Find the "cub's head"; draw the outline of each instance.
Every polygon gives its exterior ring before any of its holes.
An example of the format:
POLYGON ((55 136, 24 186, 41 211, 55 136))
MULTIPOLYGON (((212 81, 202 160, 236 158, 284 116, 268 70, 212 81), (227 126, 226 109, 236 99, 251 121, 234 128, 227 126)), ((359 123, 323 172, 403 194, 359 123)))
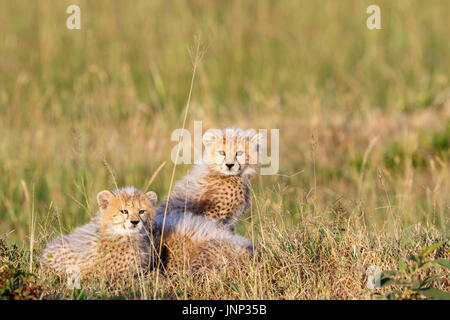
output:
POLYGON ((264 136, 260 133, 256 133, 254 129, 244 130, 234 127, 221 130, 216 129, 208 130, 203 136, 203 143, 205 146, 204 161, 208 166, 211 171, 221 174, 228 175, 240 175, 244 173, 251 175, 255 173, 259 163, 259 155, 264 136))
POLYGON ((138 232, 142 230, 154 219, 155 213, 155 205, 157 200, 157 196, 155 192, 151 191, 144 193, 132 187, 128 187, 114 191, 101 191, 97 196, 97 200, 101 214, 100 222, 102 228, 116 234, 128 234, 138 232))

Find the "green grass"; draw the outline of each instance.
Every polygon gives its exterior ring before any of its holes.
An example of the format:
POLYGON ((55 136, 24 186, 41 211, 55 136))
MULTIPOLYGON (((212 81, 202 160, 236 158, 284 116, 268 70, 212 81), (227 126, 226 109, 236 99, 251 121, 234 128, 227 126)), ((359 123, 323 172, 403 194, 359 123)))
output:
MULTIPOLYGON (((347 1, 345 6, 335 1, 233 1, 217 2, 199 0, 186 2, 146 1, 35 1, 0 1, 0 162, 0 234, 25 251, 20 263, 23 270, 30 271, 30 247, 33 258, 32 272, 40 272, 35 264, 47 240, 87 222, 96 212, 95 195, 101 190, 115 187, 106 163, 111 167, 119 184, 144 188, 160 164, 168 161, 150 187, 162 198, 168 190, 172 168, 170 132, 181 127, 192 71, 190 52, 194 46, 194 37, 200 33, 206 51, 200 63, 186 126, 192 131, 194 120, 203 120, 203 129, 235 125, 245 128, 280 128, 280 175, 254 178, 252 204, 237 231, 254 239, 258 249, 254 261, 237 275, 223 275, 206 280, 206 285, 193 279, 160 279, 157 288, 151 277, 136 285, 125 284, 119 295, 95 284, 86 285, 86 292, 76 296, 61 284, 42 282, 46 298, 70 297, 105 298, 116 296, 132 298, 247 298, 328 299, 371 298, 371 292, 365 289, 366 269, 372 264, 386 270, 422 246, 449 239, 450 195, 449 125, 450 121, 450 49, 448 45, 448 1, 377 1, 381 8, 382 30, 367 30, 365 10, 371 1, 347 1), (82 29, 78 31, 65 28, 66 6, 75 3, 81 6, 82 29)), ((190 170, 187 165, 177 167, 176 180, 190 170)), ((448 272, 438 286, 449 292, 448 272)), ((443 257, 450 257, 447 246, 443 257)))

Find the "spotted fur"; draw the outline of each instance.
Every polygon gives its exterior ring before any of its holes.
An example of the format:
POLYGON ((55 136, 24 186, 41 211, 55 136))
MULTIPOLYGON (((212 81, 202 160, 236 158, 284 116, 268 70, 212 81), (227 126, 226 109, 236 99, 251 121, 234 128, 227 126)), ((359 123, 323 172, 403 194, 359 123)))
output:
MULTIPOLYGON (((218 221, 220 225, 233 231, 235 226, 250 205, 249 188, 249 180, 256 172, 258 165, 258 154, 262 140, 262 135, 250 130, 245 131, 237 128, 229 128, 222 130, 215 130, 206 132, 203 139, 205 144, 205 153, 202 162, 195 165, 190 173, 175 185, 174 189, 170 195, 166 214, 188 212, 218 221)), ((163 215, 166 210, 167 198, 157 209, 157 215, 163 215)))
POLYGON ((92 275, 96 276, 100 275, 109 278, 114 278, 145 271, 153 262, 153 243, 152 238, 148 233, 154 224, 156 196, 154 192, 143 193, 132 186, 114 191, 103 191, 98 194, 97 199, 100 209, 96 217, 89 223, 76 229, 72 234, 58 237, 47 245, 40 259, 42 270, 62 276, 77 272, 82 276, 92 275))
POLYGON ((250 258, 253 250, 252 243, 249 239, 235 234, 229 231, 219 227, 217 221, 210 220, 202 216, 194 215, 191 213, 181 213, 168 215, 164 221, 163 216, 157 216, 155 230, 159 230, 155 236, 156 248, 161 247, 163 268, 167 273, 171 273, 180 271, 193 272, 204 270, 220 269, 224 267, 235 266, 250 258))

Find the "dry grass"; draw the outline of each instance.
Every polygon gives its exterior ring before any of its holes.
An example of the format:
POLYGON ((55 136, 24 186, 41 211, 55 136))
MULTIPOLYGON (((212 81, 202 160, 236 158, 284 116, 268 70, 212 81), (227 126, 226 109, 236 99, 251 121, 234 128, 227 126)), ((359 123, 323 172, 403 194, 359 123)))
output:
MULTIPOLYGON (((209 276, 200 280, 183 276, 159 279, 157 286, 153 275, 112 289, 101 283, 85 283, 83 298, 181 298, 356 299, 372 297, 365 288, 366 270, 372 264, 384 269, 394 269, 399 258, 417 251, 423 245, 449 239, 450 193, 450 53, 447 30, 448 1, 432 1, 432 6, 418 1, 379 1, 382 12, 382 31, 369 31, 365 26, 367 1, 351 1, 344 7, 334 1, 230 1, 219 3, 198 0, 189 2, 125 1, 119 3, 78 1, 1 2, 0 62, 0 233, 25 251, 19 260, 22 269, 40 273, 35 263, 47 240, 87 222, 96 212, 95 194, 115 185, 106 163, 113 171, 118 185, 148 186, 162 198, 168 191, 172 173, 170 133, 182 125, 192 71, 192 60, 188 50, 195 45, 194 36, 201 33, 206 51, 197 70, 186 127, 191 130, 194 120, 203 120, 203 128, 231 126, 280 129, 280 176, 260 176, 253 180, 252 206, 237 231, 252 238, 258 246, 254 260, 238 272, 209 276), (65 8, 75 2, 82 7, 82 30, 72 31, 65 29, 65 8), (165 160, 169 163, 152 177, 165 160)), ((77 297, 63 284, 54 280, 42 280, 45 298, 77 297)), ((177 166, 175 180, 184 175, 190 166, 177 166)), ((449 291, 448 273, 438 286, 449 291)), ((449 259, 448 248, 439 254, 449 259)))

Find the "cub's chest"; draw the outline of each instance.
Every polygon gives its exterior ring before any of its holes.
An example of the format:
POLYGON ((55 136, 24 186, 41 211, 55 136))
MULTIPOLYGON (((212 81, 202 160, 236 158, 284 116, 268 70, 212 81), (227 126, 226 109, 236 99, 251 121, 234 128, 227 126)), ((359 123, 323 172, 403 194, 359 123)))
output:
POLYGON ((126 269, 131 266, 137 264, 144 265, 148 264, 149 243, 145 239, 139 238, 129 238, 121 237, 113 240, 109 239, 101 239, 99 245, 99 253, 104 263, 113 269, 126 269))
POLYGON ((204 191, 199 202, 199 209, 204 214, 211 217, 223 219, 231 218, 229 216, 245 210, 249 199, 249 189, 247 183, 240 177, 231 176, 227 177, 215 177, 205 181, 204 191))

